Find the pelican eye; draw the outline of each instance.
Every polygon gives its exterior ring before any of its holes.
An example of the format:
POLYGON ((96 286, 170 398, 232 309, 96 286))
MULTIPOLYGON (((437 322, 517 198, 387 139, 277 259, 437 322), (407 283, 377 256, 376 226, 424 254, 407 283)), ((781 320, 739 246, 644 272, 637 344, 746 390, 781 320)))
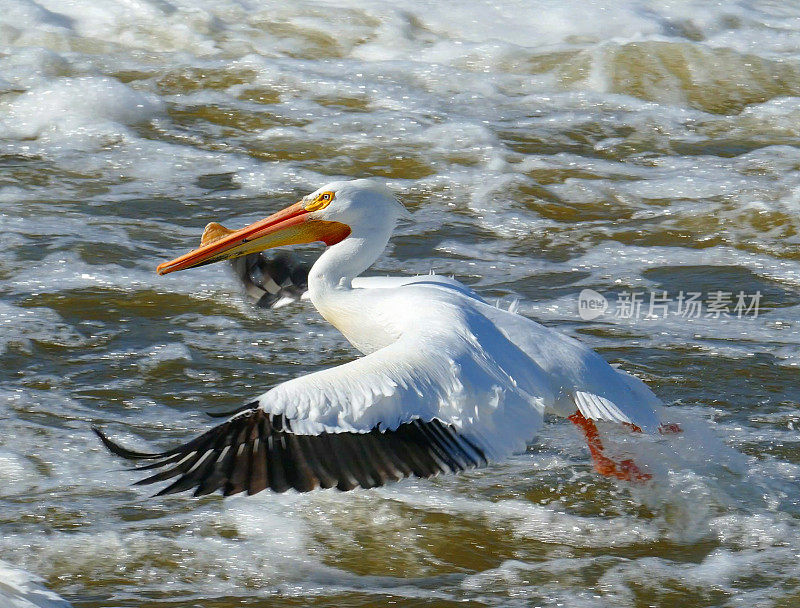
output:
POLYGON ((325 208, 331 203, 335 196, 333 192, 327 191, 316 196, 314 200, 305 207, 306 211, 312 212, 320 210, 325 208))

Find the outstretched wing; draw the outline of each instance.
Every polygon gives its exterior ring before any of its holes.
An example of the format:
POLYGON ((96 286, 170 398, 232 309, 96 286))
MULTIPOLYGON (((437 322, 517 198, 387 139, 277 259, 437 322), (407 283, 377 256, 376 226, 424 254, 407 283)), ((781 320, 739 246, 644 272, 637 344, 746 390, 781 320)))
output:
POLYGON ((658 433, 661 422, 656 410, 663 404, 641 380, 611 366, 598 354, 582 343, 568 336, 541 325, 519 315, 481 304, 475 304, 482 312, 532 360, 561 388, 559 397, 552 404, 553 411, 565 416, 571 415, 576 409, 587 418, 604 421, 628 423, 650 433, 658 433))
POLYGON ((256 405, 193 440, 170 450, 151 454, 131 451, 110 440, 97 428, 93 429, 110 451, 126 459, 154 461, 135 469, 140 471, 158 469, 163 470, 139 481, 136 486, 176 479, 156 494, 163 495, 194 489, 195 497, 220 490, 225 496, 247 491, 251 495, 268 488, 282 493, 291 488, 301 492, 334 487, 344 491, 358 487, 371 488, 412 475, 428 477, 444 472, 458 472, 486 464, 486 458, 482 450, 457 432, 452 425, 447 425, 436 419, 425 422, 418 419, 387 431, 375 429, 367 433, 344 432, 309 435, 293 433, 290 421, 279 414, 273 416, 256 405))
POLYGON ((115 454, 128 458, 154 460, 140 470, 162 469, 139 483, 151 483, 178 478, 159 493, 172 493, 194 488, 197 495, 220 490, 226 495, 248 490, 250 494, 269 488, 280 492, 292 487, 301 491, 335 486, 343 491, 358 486, 368 488, 411 475, 426 477, 442 472, 458 472, 523 449, 541 425, 544 401, 553 395, 545 375, 483 316, 441 319, 437 331, 412 333, 375 352, 345 364, 284 382, 262 395, 245 410, 192 441, 171 450, 155 454, 135 453, 118 445, 97 431, 106 446, 115 454))

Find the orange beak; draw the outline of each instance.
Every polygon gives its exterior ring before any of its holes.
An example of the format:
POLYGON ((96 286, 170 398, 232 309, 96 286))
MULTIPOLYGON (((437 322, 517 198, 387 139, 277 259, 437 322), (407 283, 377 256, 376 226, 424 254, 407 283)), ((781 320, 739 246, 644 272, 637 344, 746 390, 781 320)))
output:
POLYGON ((282 210, 266 218, 239 230, 230 230, 216 223, 208 224, 203 234, 200 247, 171 261, 160 264, 157 268, 157 272, 162 275, 172 272, 200 266, 284 245, 299 244, 321 241, 330 246, 339 242, 351 233, 350 227, 343 223, 314 219, 306 208, 307 203, 301 201, 282 210))

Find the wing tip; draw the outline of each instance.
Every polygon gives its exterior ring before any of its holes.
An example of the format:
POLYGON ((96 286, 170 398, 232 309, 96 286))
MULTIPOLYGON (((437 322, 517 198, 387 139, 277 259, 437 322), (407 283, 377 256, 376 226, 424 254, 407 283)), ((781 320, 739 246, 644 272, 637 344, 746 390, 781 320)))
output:
POLYGON ((136 460, 156 458, 160 456, 159 454, 134 451, 127 448, 115 442, 102 432, 99 427, 92 425, 90 428, 99 438, 105 447, 112 453, 123 458, 130 460, 136 460))
POLYGON ((230 265, 243 288, 246 297, 256 308, 274 309, 301 299, 303 294, 307 292, 307 283, 310 266, 293 253, 284 251, 278 251, 270 253, 262 252, 253 253, 230 260, 230 265))
POLYGON ((584 391, 575 391, 572 395, 573 401, 581 414, 587 418, 594 420, 633 425, 649 434, 656 434, 660 425, 660 420, 656 412, 651 412, 652 416, 648 417, 645 410, 641 410, 642 416, 635 416, 634 420, 614 402, 596 394, 584 391))

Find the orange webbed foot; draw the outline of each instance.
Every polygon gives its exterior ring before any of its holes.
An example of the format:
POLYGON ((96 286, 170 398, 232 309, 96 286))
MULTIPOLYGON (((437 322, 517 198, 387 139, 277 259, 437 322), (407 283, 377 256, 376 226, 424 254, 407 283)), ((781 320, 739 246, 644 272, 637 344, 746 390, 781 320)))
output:
MULTIPOLYGON (((593 421, 584 417, 579 411, 567 418, 581 429, 587 442, 594 465, 595 471, 602 475, 615 478, 623 481, 638 482, 645 482, 653 477, 649 474, 641 471, 632 459, 628 459, 618 462, 607 457, 603 452, 603 446, 599 436, 599 432, 593 421)), ((635 432, 641 432, 640 428, 634 425, 627 425, 635 432)))

